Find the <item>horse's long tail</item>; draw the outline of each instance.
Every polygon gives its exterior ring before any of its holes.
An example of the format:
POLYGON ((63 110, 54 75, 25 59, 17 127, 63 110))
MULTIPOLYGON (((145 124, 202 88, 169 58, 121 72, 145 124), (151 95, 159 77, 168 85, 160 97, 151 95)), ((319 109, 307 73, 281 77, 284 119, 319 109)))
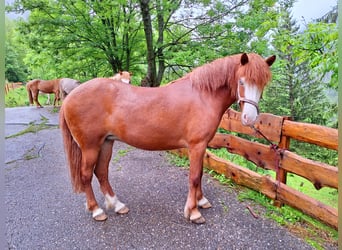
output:
POLYGON ((62 106, 60 110, 59 121, 64 144, 64 149, 66 154, 70 172, 72 185, 73 185, 73 190, 78 193, 83 192, 84 190, 81 177, 81 170, 82 156, 80 147, 78 145, 74 139, 67 124, 65 119, 63 105, 62 106))
POLYGON ((30 84, 28 83, 27 82, 26 87, 29 99, 29 103, 31 104, 35 104, 33 102, 33 98, 32 93, 30 89, 30 84))

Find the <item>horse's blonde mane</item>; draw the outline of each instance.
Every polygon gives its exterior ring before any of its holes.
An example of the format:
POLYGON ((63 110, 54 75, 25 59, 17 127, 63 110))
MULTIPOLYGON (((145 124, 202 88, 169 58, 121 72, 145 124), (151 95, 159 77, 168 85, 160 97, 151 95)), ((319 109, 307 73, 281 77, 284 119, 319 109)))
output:
POLYGON ((265 84, 271 79, 271 73, 265 59, 258 55, 252 53, 248 55, 249 62, 245 65, 241 65, 240 61, 242 53, 235 55, 217 59, 207 64, 196 68, 184 77, 191 79, 190 80, 192 85, 196 88, 207 91, 212 92, 224 87, 230 88, 232 96, 236 96, 236 85, 239 77, 245 77, 246 81, 253 83, 263 88, 265 84))
POLYGON ((190 80, 192 85, 197 88, 211 92, 216 90, 224 86, 228 86, 231 81, 235 79, 235 70, 239 63, 238 58, 233 56, 227 57, 217 59, 209 63, 202 66, 196 68, 191 72, 189 74, 190 80))

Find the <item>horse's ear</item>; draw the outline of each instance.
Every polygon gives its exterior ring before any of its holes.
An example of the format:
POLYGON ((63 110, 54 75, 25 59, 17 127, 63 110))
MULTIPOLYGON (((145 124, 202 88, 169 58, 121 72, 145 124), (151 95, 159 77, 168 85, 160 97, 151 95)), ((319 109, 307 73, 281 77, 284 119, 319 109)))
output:
POLYGON ((132 76, 134 74, 131 72, 129 72, 130 76, 132 76))
POLYGON ((276 59, 276 56, 274 55, 269 57, 265 60, 266 62, 270 67, 272 64, 273 64, 276 59))
POLYGON ((240 63, 241 61, 241 65, 244 65, 248 63, 249 62, 248 55, 245 53, 244 52, 241 56, 240 63))
POLYGON ((121 76, 123 72, 120 70, 119 73, 121 76))

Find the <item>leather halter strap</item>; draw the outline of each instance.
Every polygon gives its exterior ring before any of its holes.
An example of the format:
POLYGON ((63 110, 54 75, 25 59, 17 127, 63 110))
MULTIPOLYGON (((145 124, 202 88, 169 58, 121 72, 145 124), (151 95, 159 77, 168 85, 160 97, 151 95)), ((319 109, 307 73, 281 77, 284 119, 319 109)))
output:
POLYGON ((256 108, 258 116, 260 112, 259 111, 258 103, 256 103, 256 102, 245 98, 239 97, 239 99, 237 103, 239 104, 241 102, 248 103, 252 105, 256 108))
POLYGON ((238 99, 237 103, 240 104, 240 102, 248 103, 252 105, 256 108, 257 112, 257 114, 258 116, 260 112, 259 111, 258 103, 252 100, 240 96, 240 92, 239 90, 240 84, 241 82, 243 86, 244 85, 242 80, 239 80, 239 83, 237 87, 237 92, 238 98, 236 99, 238 99))

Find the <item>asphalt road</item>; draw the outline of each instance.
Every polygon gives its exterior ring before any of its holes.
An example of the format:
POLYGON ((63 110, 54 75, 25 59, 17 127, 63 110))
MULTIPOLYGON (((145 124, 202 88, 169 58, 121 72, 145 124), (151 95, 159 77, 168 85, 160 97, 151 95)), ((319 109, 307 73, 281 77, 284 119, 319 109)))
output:
MULTIPOLYGON (((187 170, 170 165, 165 152, 140 150, 122 143, 115 143, 113 157, 110 168, 110 180, 121 201, 131 209, 127 215, 117 215, 112 211, 108 212, 109 218, 104 222, 97 222, 92 219, 90 214, 85 211, 85 195, 73 193, 64 154, 61 135, 58 126, 58 113, 52 111, 51 106, 40 109, 33 107, 5 109, 5 136, 14 135, 30 126, 44 122, 48 124, 47 128, 30 133, 25 133, 5 140, 5 184, 6 234, 8 249, 183 249, 313 249, 309 245, 272 221, 261 216, 256 220, 246 208, 247 204, 256 210, 261 209, 252 204, 238 201, 236 190, 220 184, 209 176, 204 176, 204 193, 214 206, 210 209, 201 211, 207 222, 202 225, 191 224, 183 218, 183 209, 187 194, 187 170)), ((98 184, 95 180, 93 184, 98 201, 103 205, 104 199, 99 190, 98 184)))

